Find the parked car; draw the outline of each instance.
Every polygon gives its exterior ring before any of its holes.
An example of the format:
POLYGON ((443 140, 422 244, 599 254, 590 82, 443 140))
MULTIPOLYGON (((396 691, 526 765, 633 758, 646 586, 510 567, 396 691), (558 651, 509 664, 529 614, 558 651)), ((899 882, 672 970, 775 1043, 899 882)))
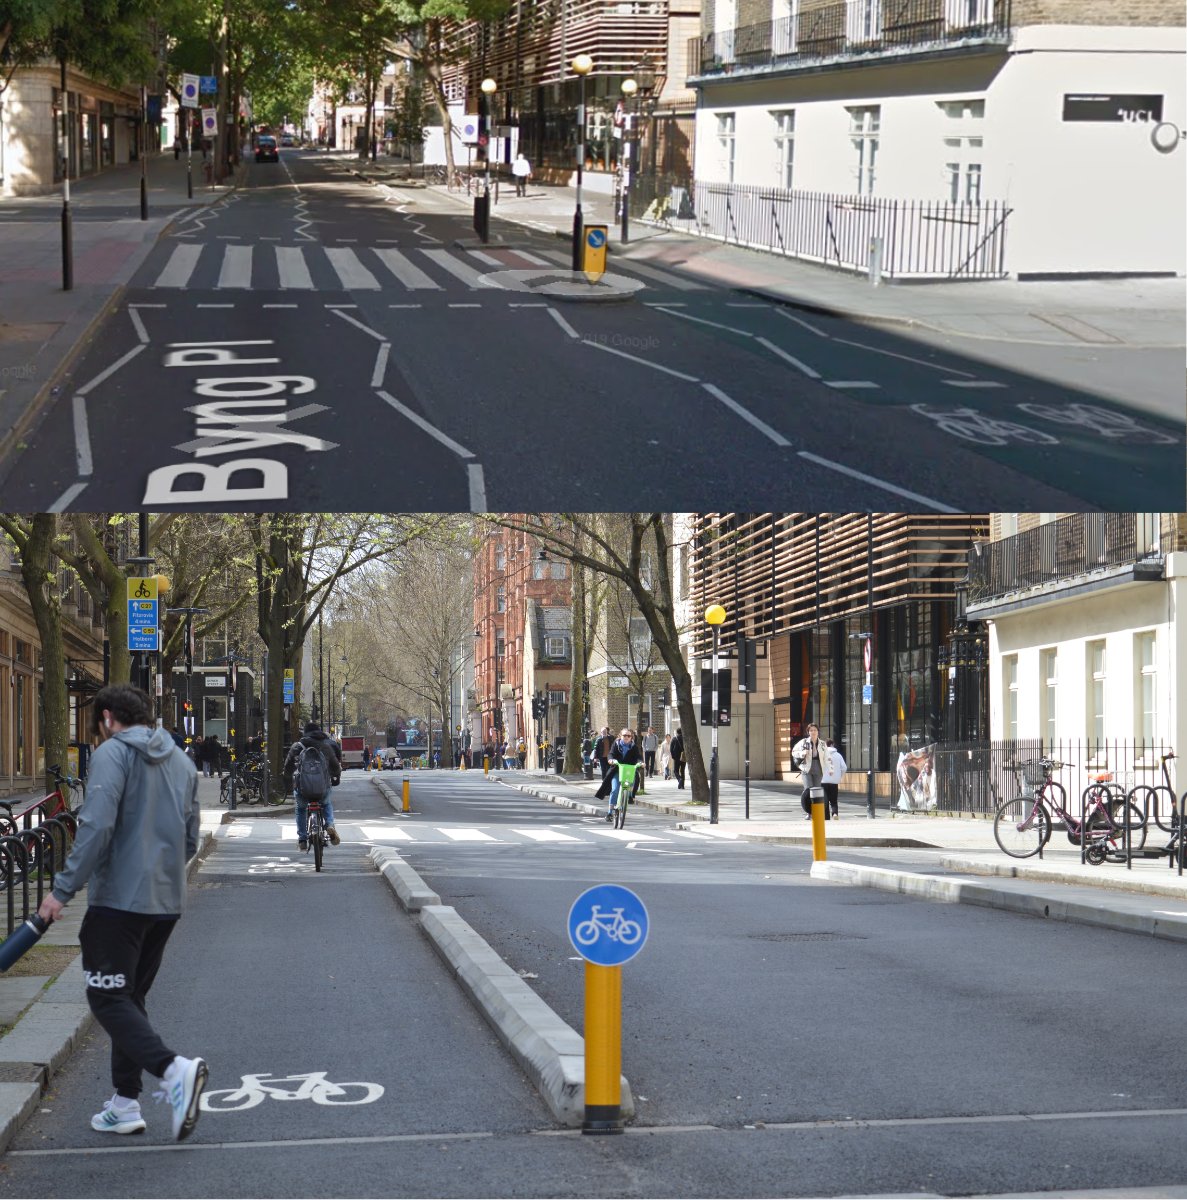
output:
POLYGON ((270 161, 279 162, 279 156, 277 143, 275 138, 269 135, 257 136, 255 156, 256 162, 270 161))
POLYGON ((285 133, 281 135, 280 144, 283 147, 291 147, 295 145, 295 141, 293 135, 289 133, 285 133))

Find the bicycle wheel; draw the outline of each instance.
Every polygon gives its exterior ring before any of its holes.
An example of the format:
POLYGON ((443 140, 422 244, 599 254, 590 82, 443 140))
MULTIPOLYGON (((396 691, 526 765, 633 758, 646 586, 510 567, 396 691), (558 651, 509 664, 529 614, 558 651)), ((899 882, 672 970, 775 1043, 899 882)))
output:
POLYGON ((615 810, 614 829, 621 829, 625 826, 628 796, 627 788, 625 785, 620 788, 615 810))
POLYGON ((220 782, 220 804, 228 803, 230 794, 230 788, 231 780, 229 775, 223 776, 220 782))
POLYGON ((999 806, 994 819, 994 837, 1002 851, 1011 857, 1024 858, 1036 855, 1050 836, 1050 818, 1042 805, 1032 797, 1019 797, 1005 802, 999 806))
POLYGON ((310 843, 313 851, 315 867, 315 872, 320 872, 322 867, 324 848, 324 836, 320 828, 315 831, 311 831, 310 836, 310 843))
POLYGON ((1147 834, 1147 826, 1141 810, 1131 801, 1114 799, 1109 808, 1109 814, 1116 831, 1115 836, 1119 846, 1121 843, 1123 826, 1128 823, 1130 844, 1133 851, 1139 851, 1144 847, 1147 834))

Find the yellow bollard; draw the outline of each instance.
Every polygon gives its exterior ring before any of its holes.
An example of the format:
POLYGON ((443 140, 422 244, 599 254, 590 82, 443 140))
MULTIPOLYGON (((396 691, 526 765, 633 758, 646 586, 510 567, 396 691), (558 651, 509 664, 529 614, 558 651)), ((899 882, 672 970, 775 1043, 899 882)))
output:
POLYGON ((813 854, 813 861, 826 861, 826 848, 824 806, 827 801, 822 787, 817 786, 810 789, 811 815, 813 854))
POLYGON ((621 1112, 621 966, 602 966, 585 961, 584 1081, 585 1085, 583 1134, 609 1134, 623 1132, 621 1112))
POLYGON ((410 812, 410 781, 404 778, 402 790, 403 812, 410 812))
POLYGON ((484 756, 483 761, 483 765, 484 775, 488 775, 490 767, 490 761, 489 756, 484 756))

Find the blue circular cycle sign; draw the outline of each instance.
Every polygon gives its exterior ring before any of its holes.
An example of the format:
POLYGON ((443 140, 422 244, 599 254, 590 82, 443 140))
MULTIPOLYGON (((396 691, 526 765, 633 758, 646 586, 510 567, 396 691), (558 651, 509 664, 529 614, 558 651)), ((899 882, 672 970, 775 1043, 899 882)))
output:
POLYGON ((616 885, 599 885, 584 892, 573 903, 568 916, 568 932, 572 945, 585 960, 600 966, 618 966, 630 960, 641 950, 647 938, 649 921, 646 909, 639 897, 627 888, 616 885))
POLYGON ((590 246, 596 249, 602 247, 605 243, 607 239, 605 233, 599 229, 591 229, 587 235, 587 241, 590 246))

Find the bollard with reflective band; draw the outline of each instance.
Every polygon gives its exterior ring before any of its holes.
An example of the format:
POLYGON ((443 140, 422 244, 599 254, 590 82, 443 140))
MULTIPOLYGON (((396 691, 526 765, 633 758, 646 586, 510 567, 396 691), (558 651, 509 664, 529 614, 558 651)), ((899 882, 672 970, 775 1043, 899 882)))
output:
POLYGON ((583 1134, 614 1134, 623 1132, 624 1126, 621 1114, 621 967, 597 965, 587 961, 585 965, 585 1037, 585 1094, 583 1134))
POLYGON ((403 812, 410 812, 410 780, 404 779, 402 787, 403 812))
POLYGON ((818 785, 809 789, 811 812, 813 855, 813 861, 826 861, 825 814, 825 805, 827 801, 823 787, 818 785))

